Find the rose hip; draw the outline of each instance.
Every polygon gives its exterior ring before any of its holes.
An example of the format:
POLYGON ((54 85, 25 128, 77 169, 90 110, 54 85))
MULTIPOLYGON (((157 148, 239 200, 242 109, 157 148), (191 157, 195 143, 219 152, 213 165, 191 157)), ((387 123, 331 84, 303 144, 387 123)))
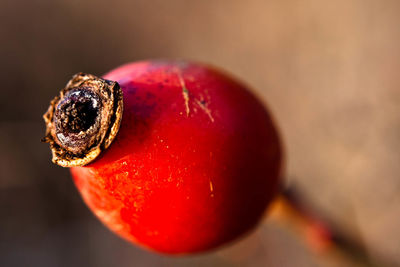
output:
POLYGON ((223 73, 208 66, 186 62, 166 61, 168 62, 150 61, 125 65, 106 74, 103 79, 83 74, 74 77, 76 81, 68 84, 64 93, 54 100, 45 117, 48 128, 45 140, 53 147, 53 161, 62 166, 70 167, 75 183, 87 205, 106 226, 129 241, 158 252, 176 254, 199 252, 212 249, 237 238, 251 229, 259 222, 267 206, 278 190, 281 161, 281 146, 275 126, 269 114, 259 100, 253 96, 243 84, 223 73))

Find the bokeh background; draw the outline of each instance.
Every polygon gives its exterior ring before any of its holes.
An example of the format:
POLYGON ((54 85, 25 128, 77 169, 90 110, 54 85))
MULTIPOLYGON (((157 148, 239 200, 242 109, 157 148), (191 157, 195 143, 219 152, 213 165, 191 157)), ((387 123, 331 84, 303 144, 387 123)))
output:
POLYGON ((49 146, 39 143, 44 133, 44 125, 41 118, 50 100, 74 73, 82 71, 99 75, 126 62, 150 58, 178 58, 198 60, 220 66, 250 84, 272 111, 280 127, 287 154, 286 171, 287 183, 328 222, 345 235, 362 245, 370 262, 376 266, 400 266, 400 48, 400 2, 396 0, 241 0, 205 0, 201 1, 173 0, 92 1, 88 0, 0 0, 0 78, 1 82, 0 113, 0 266, 7 266, 250 266, 367 266, 349 257, 329 257, 315 251, 295 233, 275 220, 266 218, 257 230, 239 242, 215 252, 187 258, 168 258, 135 248, 110 232, 97 221, 80 199, 67 170, 51 164, 49 146))

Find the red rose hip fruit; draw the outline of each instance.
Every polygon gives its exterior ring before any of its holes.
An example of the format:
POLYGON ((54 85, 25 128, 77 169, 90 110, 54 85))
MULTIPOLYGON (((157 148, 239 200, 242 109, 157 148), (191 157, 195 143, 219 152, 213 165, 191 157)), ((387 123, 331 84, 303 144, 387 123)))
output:
POLYGON ((234 239, 248 231, 259 222, 267 206, 278 189, 281 163, 281 147, 275 126, 264 106, 248 91, 244 85, 223 73, 204 65, 173 61, 167 62, 150 61, 125 65, 106 74, 103 79, 81 73, 76 75, 54 101, 45 116, 48 128, 45 140, 50 143, 53 153, 53 161, 62 166, 70 167, 75 183, 87 205, 106 226, 129 241, 158 252, 176 254, 200 252, 214 248, 234 239))

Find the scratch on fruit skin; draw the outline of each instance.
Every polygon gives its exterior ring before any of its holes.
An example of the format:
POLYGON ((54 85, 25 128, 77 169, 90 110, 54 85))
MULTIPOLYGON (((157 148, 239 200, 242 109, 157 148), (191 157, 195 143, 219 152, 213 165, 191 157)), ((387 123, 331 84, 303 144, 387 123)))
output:
POLYGON ((207 106, 206 102, 203 100, 201 100, 195 99, 196 104, 204 111, 209 118, 211 122, 214 122, 214 119, 211 113, 211 111, 207 106))
POLYGON ((189 92, 187 88, 181 73, 179 69, 177 72, 178 74, 179 81, 181 85, 182 89, 182 94, 184 101, 185 105, 186 115, 188 117, 190 113, 189 102, 190 101, 189 92))
MULTIPOLYGON (((190 113, 190 108, 189 104, 191 99, 190 98, 190 93, 186 86, 186 85, 181 72, 179 68, 176 71, 182 90, 182 95, 184 100, 185 106, 186 116, 189 117, 190 113)), ((204 111, 209 118, 211 122, 214 122, 214 118, 211 113, 211 111, 208 107, 207 103, 203 96, 201 96, 200 100, 196 98, 193 99, 196 104, 200 107, 200 109, 204 111)), ((205 93, 208 93, 207 89, 205 93)))

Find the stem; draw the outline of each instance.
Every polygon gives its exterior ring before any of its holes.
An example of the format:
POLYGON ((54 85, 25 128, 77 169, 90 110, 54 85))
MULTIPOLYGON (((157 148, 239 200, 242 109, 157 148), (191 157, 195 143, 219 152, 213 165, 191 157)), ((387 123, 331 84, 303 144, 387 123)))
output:
POLYGON ((330 257, 336 257, 342 255, 358 263, 363 266, 375 267, 383 265, 372 262, 366 250, 362 244, 350 238, 324 220, 322 216, 315 213, 313 208, 306 204, 302 200, 299 193, 292 187, 284 189, 275 202, 271 213, 272 217, 283 223, 303 237, 314 252, 330 257))

